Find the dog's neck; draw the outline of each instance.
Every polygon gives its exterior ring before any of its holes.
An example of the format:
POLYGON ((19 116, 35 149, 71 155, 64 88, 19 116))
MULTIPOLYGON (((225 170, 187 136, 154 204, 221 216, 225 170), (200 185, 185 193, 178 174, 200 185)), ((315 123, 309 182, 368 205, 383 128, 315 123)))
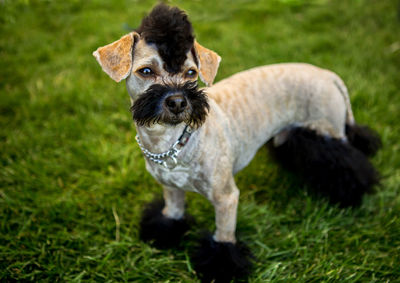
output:
POLYGON ((156 124, 149 127, 145 126, 136 126, 137 132, 142 143, 146 149, 150 151, 155 153, 159 153, 167 151, 178 139, 181 135, 186 125, 183 123, 181 123, 175 126, 156 124))

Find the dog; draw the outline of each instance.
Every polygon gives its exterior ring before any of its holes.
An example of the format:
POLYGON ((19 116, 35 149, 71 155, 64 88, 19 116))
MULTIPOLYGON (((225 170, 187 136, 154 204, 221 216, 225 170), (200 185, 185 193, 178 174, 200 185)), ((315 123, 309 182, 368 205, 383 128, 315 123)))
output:
POLYGON ((183 235, 189 228, 190 218, 185 212, 185 192, 190 191, 200 193, 212 203, 215 209, 216 232, 203 238, 192 259, 195 269, 203 282, 225 282, 248 275, 253 259, 250 250, 235 237, 239 192, 233 176, 250 162, 260 147, 268 143, 276 159, 289 169, 299 173, 305 181, 332 202, 344 207, 359 205, 364 193, 370 192, 379 181, 378 174, 366 157, 375 153, 381 145, 380 139, 374 131, 355 123, 347 89, 341 78, 333 72, 303 63, 288 63, 258 67, 236 74, 213 85, 221 59, 217 53, 202 46, 194 38, 192 26, 185 12, 176 7, 159 4, 143 19, 140 27, 112 43, 97 49, 93 54, 104 71, 117 83, 125 79, 131 102, 132 117, 136 125, 137 135, 136 139, 145 157, 147 170, 162 185, 164 201, 151 204, 144 210, 140 226, 140 237, 161 248, 167 248, 178 244, 183 235), (197 84, 198 77, 205 83, 206 88, 199 88, 197 84))

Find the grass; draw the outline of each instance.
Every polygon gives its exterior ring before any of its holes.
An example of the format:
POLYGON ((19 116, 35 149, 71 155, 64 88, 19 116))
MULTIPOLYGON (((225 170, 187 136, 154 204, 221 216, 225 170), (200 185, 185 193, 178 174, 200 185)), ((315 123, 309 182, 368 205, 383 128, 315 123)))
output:
MULTIPOLYGON (((122 1, 76 1, 2 0, 0 7, 0 281, 145 282, 198 282, 188 257, 199 229, 214 229, 212 206, 200 195, 188 194, 188 210, 199 223, 187 236, 182 249, 160 251, 138 240, 138 224, 143 205, 162 192, 160 187, 146 171, 141 153, 134 141, 135 132, 129 110, 129 100, 123 83, 117 85, 103 73, 90 53, 97 48, 117 39, 127 32, 127 26, 136 27, 155 2, 130 0, 122 1)), ((300 183, 273 163, 264 149, 259 152, 253 162, 235 178, 241 191, 238 221, 238 236, 247 243, 258 259, 249 282, 400 282, 400 155, 399 96, 400 52, 398 1, 362 0, 289 0, 185 1, 170 1, 188 11, 194 25, 198 41, 219 53, 223 59, 217 80, 244 69, 258 65, 292 61, 308 62, 336 71, 348 85, 356 119, 376 129, 383 138, 384 149, 372 160, 383 175, 382 183, 375 194, 365 197, 362 207, 353 210, 336 208, 307 194, 300 183)))

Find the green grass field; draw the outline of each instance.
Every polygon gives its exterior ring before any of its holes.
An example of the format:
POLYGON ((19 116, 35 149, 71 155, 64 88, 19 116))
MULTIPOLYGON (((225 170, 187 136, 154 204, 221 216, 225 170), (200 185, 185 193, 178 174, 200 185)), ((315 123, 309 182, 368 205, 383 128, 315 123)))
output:
MULTIPOLYGON (((101 69, 91 54, 97 47, 110 43, 128 32, 129 26, 136 27, 156 1, 118 0, 59 1, 1 0, 0 5, 0 281, 75 282, 198 282, 188 256, 197 234, 204 229, 214 230, 214 212, 209 202, 199 195, 189 193, 187 198, 188 210, 198 223, 188 234, 182 248, 173 250, 158 250, 138 240, 138 225, 143 205, 161 194, 161 188, 145 170, 143 157, 134 139, 135 132, 129 109, 130 104, 124 83, 115 84, 101 69)), ((384 177, 375 194, 366 196, 359 209, 340 209, 307 194, 301 183, 274 163, 265 149, 261 150, 251 164, 235 177, 241 191, 238 220, 238 237, 249 245, 257 258, 250 282, 400 282, 400 92, 400 37, 399 2, 394 0, 289 0, 185 1, 167 2, 187 10, 193 23, 197 39, 201 44, 218 52, 223 59, 217 80, 244 69, 259 65, 291 61, 311 63, 337 72, 347 83, 357 121, 375 128, 383 138, 383 149, 371 160, 384 177)))

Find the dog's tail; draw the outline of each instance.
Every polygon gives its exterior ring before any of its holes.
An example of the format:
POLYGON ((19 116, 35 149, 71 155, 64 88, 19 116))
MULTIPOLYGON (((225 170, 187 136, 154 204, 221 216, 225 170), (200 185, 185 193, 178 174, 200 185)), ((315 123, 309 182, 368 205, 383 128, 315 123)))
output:
POLYGON ((346 115, 346 135, 350 144, 368 156, 373 156, 378 150, 382 145, 379 135, 373 130, 366 126, 356 125, 350 102, 349 95, 347 88, 342 79, 335 74, 334 83, 342 95, 345 102, 347 112, 346 115))
POLYGON ((382 147, 382 143, 378 133, 366 126, 354 124, 352 125, 346 124, 346 135, 349 143, 356 148, 368 156, 372 156, 382 147))
POLYGON ((378 184, 379 180, 379 175, 363 152, 371 152, 376 143, 376 137, 371 139, 371 132, 362 127, 352 125, 347 127, 349 135, 349 142, 334 138, 320 135, 315 131, 307 128, 298 127, 290 130, 286 141, 275 148, 270 142, 270 148, 275 158, 286 168, 299 174, 310 186, 315 192, 327 196, 332 203, 337 203, 342 207, 359 205, 364 194, 372 191, 374 185, 378 184), (368 141, 367 146, 363 141, 368 141))
POLYGON ((346 117, 346 124, 351 125, 355 124, 355 121, 351 106, 348 90, 346 86, 340 77, 334 73, 332 73, 334 77, 333 80, 333 82, 338 89, 340 93, 341 93, 345 103, 346 107, 346 112, 347 110, 346 117))

